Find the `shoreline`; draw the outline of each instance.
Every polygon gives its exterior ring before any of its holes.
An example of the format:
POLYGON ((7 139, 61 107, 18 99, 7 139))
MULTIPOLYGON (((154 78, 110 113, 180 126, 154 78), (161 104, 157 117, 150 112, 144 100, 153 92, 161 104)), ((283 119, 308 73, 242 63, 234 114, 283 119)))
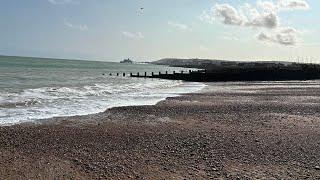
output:
POLYGON ((52 179, 56 178, 69 179, 217 179, 264 179, 299 179, 306 178, 315 179, 320 178, 320 124, 320 82, 297 82, 290 88, 290 82, 284 83, 284 87, 280 88, 270 82, 270 86, 262 86, 257 83, 218 83, 210 84, 202 91, 169 98, 154 105, 142 106, 115 107, 94 115, 78 116, 57 119, 48 123, 44 122, 37 124, 22 124, 0 128, 0 176, 4 179, 52 179))
POLYGON ((173 87, 171 87, 167 89, 162 89, 166 92, 175 89, 175 91, 177 91, 185 86, 189 86, 191 85, 193 89, 192 91, 184 92, 178 92, 168 93, 165 97, 157 99, 158 100, 140 102, 138 101, 134 103, 128 103, 129 105, 124 104, 107 107, 104 110, 98 111, 94 113, 88 113, 72 115, 68 115, 58 116, 46 118, 36 119, 25 121, 21 121, 12 123, 0 124, 0 127, 12 126, 22 124, 41 124, 42 122, 49 123, 49 121, 56 121, 60 119, 64 119, 80 117, 86 117, 84 116, 92 117, 96 115, 100 114, 108 110, 109 109, 119 107, 136 106, 155 105, 160 102, 166 100, 167 98, 180 96, 185 94, 198 92, 202 90, 202 89, 206 87, 205 83, 195 82, 182 82, 182 83, 173 87))

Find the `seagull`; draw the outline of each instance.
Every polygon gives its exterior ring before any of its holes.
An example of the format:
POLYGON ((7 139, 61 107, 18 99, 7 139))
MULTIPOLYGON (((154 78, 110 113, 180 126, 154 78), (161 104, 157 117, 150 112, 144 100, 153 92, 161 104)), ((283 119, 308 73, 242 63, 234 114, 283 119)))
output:
POLYGON ((140 13, 143 13, 144 9, 142 6, 140 9, 140 13))

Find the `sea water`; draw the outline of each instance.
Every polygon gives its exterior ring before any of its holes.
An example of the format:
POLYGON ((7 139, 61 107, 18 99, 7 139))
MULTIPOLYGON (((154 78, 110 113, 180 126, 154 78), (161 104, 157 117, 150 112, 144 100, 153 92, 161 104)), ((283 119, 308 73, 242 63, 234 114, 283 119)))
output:
POLYGON ((148 74, 167 71, 172 73, 172 71, 188 70, 189 69, 177 68, 147 64, 124 64, 108 62, 48 59, 24 57, 14 57, 0 56, 0 125, 7 125, 55 117, 81 115, 91 114, 105 111, 108 108, 119 106, 140 105, 152 105, 170 96, 176 96, 181 93, 187 93, 197 91, 205 86, 199 83, 188 83, 180 81, 140 78, 122 77, 122 73, 142 73, 147 72, 148 74), (115 76, 118 72, 120 76, 115 76), (109 76, 111 72, 113 76, 109 76))

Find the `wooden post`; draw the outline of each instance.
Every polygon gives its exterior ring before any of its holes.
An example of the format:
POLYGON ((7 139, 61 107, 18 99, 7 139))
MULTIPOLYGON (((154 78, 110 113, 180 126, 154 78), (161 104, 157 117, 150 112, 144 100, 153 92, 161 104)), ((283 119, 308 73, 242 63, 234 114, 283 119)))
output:
POLYGON ((125 73, 123 73, 123 76, 125 76, 125 73))
POLYGON ((161 75, 161 72, 159 70, 159 75, 161 75))
POLYGON ((175 74, 175 71, 173 71, 173 74, 175 74))
POLYGON ((189 70, 189 74, 191 74, 191 72, 193 71, 189 70))
POLYGON ((130 73, 130 77, 132 77, 132 73, 130 73))
POLYGON ((147 72, 145 72, 144 76, 147 77, 147 72))
POLYGON ((137 74, 138 77, 140 77, 139 71, 137 74))
POLYGON ((185 72, 182 70, 181 73, 182 74, 185 72))
POLYGON ((154 76, 154 72, 152 72, 152 78, 154 76))
POLYGON ((168 73, 168 71, 166 71, 166 76, 168 73))
POLYGON ((119 76, 119 73, 117 73, 117 76, 119 76))

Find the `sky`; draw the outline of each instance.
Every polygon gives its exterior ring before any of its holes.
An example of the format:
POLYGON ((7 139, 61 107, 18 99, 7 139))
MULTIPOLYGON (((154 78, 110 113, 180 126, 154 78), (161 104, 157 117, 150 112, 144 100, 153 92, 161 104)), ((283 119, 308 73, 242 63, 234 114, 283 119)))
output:
POLYGON ((0 0, 0 54, 24 56, 98 60, 105 61, 119 61, 125 58, 130 58, 136 61, 149 61, 167 57, 182 58, 202 58, 236 60, 280 60, 320 62, 320 0, 160 0, 29 0, 25 1, 17 0, 0 0))

